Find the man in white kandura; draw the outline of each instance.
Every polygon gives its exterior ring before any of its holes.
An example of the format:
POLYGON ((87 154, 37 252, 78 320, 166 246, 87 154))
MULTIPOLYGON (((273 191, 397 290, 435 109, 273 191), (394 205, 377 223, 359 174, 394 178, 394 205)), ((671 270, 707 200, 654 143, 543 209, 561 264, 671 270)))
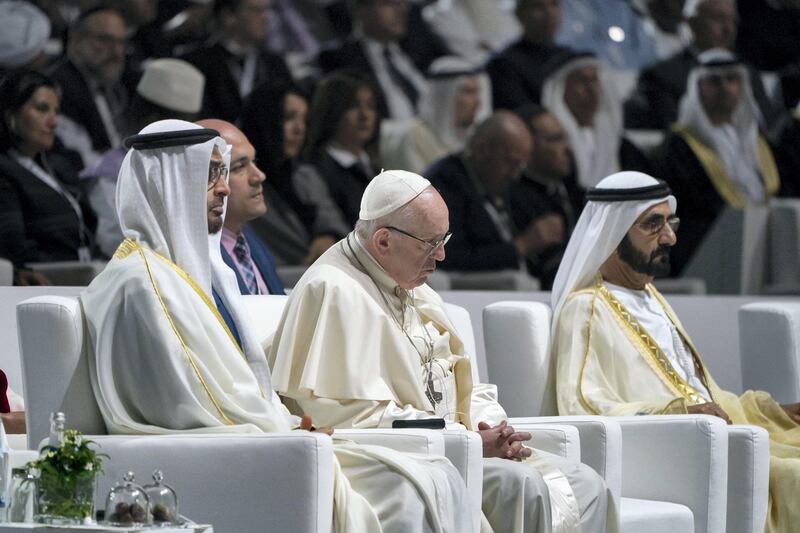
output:
POLYGON ((676 243, 679 220, 675 215, 676 201, 667 185, 643 173, 621 172, 608 176, 587 192, 588 201, 569 242, 553 286, 554 332, 553 356, 557 358, 557 406, 561 415, 597 414, 616 415, 700 413, 718 416, 729 422, 762 426, 770 433, 769 511, 766 531, 771 533, 796 531, 800 518, 796 501, 800 475, 800 404, 780 405, 765 391, 748 391, 739 397, 719 388, 703 364, 701 358, 671 307, 652 285, 653 277, 670 272, 670 248, 676 243))
MULTIPOLYGON (((245 311, 238 302, 239 292, 234 273, 223 262, 219 251, 227 187, 229 148, 216 132, 184 121, 169 120, 153 123, 127 141, 131 148, 123 163, 117 187, 117 207, 125 239, 107 267, 80 296, 87 326, 92 386, 108 430, 113 433, 238 432, 288 431, 300 421, 288 413, 272 390, 266 359, 245 311)), ((446 459, 434 456, 410 456, 379 447, 336 444, 334 523, 336 532, 462 532, 470 529, 466 489, 457 471, 446 459)), ((280 480, 265 480, 279 490, 280 480)))
POLYGON ((484 446, 483 514, 495 532, 600 532, 606 530, 607 490, 599 476, 590 468, 523 447, 530 434, 516 431, 508 425, 494 385, 472 383, 471 362, 445 310, 441 298, 424 283, 445 255, 444 246, 450 237, 447 205, 426 178, 404 171, 385 171, 374 178, 364 191, 357 229, 322 255, 293 289, 267 355, 273 370, 273 385, 294 412, 311 414, 317 422, 335 427, 391 427, 394 421, 438 417, 480 432, 484 446))

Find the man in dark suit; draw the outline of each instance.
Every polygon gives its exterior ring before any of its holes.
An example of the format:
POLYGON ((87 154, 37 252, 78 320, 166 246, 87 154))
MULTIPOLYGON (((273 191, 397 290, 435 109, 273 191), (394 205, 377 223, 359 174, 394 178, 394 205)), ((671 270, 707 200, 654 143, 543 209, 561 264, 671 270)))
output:
POLYGON ((509 209, 509 194, 512 183, 519 178, 529 161, 532 145, 530 133, 523 122, 509 111, 499 111, 477 126, 464 151, 441 159, 424 173, 437 189, 449 208, 452 237, 448 244, 446 258, 441 264, 444 270, 499 270, 524 268, 525 260, 537 250, 539 235, 532 230, 519 231, 514 224, 509 209))
MULTIPOLYGON (((692 44, 673 56, 657 63, 641 73, 636 91, 630 101, 626 103, 625 122, 627 127, 665 129, 678 118, 678 104, 685 91, 689 73, 699 62, 697 58, 702 52, 715 48, 732 50, 736 39, 738 27, 738 19, 734 0, 701 0, 697 2, 687 3, 688 12, 684 12, 693 35, 692 44)), ((753 93, 763 118, 762 127, 769 129, 777 118, 777 112, 767 95, 759 74, 754 68, 747 66, 753 93)))
POLYGON ((221 25, 221 31, 202 47, 188 54, 183 58, 197 67, 206 77, 202 115, 232 122, 238 118, 243 101, 255 87, 268 82, 284 83, 293 81, 290 71, 281 57, 267 51, 265 46, 270 0, 214 0, 214 12, 221 25))
POLYGON ((255 164, 255 150, 252 145, 240 130, 228 122, 208 118, 197 123, 202 126, 218 131, 223 139, 232 146, 230 159, 228 184, 230 188, 221 239, 221 251, 223 260, 235 273, 241 294, 285 294, 284 287, 276 271, 274 258, 268 248, 245 223, 266 213, 262 187, 265 176, 255 164))
POLYGON ((57 131, 59 138, 67 147, 80 153, 84 165, 89 165, 109 148, 121 146, 121 135, 125 130, 124 118, 129 94, 120 82, 125 66, 125 52, 127 45, 127 28, 120 12, 103 6, 85 11, 71 27, 66 56, 54 65, 50 73, 62 90, 61 113, 67 120, 61 120, 57 131))
POLYGON ((372 75, 381 92, 380 111, 382 116, 396 119, 409 118, 416 115, 419 96, 427 89, 427 83, 423 74, 432 60, 449 52, 440 40, 435 42, 427 49, 412 46, 415 40, 402 41, 407 36, 408 20, 408 11, 406 0, 355 0, 353 10, 354 30, 350 37, 338 48, 325 50, 318 56, 318 62, 324 73, 343 68, 353 68, 372 75))
POLYGON ((493 56, 487 64, 487 71, 492 81, 493 103, 494 109, 506 109, 513 110, 530 103, 539 103, 541 87, 550 60, 569 49, 555 44, 555 36, 561 21, 561 13, 560 0, 518 0, 515 13, 523 29, 523 36, 493 56))

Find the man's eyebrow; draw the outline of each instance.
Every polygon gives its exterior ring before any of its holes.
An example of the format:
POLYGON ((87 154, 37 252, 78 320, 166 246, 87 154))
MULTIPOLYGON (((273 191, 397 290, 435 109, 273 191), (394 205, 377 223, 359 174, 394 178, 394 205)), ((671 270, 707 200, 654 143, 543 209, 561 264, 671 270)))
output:
POLYGON ((641 222, 649 222, 660 221, 668 217, 662 214, 654 213, 650 215, 644 220, 641 222))

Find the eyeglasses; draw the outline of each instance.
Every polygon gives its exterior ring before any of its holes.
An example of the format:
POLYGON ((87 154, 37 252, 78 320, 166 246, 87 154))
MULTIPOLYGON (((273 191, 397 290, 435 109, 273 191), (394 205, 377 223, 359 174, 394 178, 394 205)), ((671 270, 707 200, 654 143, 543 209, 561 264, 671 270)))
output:
POLYGON ((431 254, 441 247, 445 246, 452 236, 452 232, 447 232, 441 239, 434 241, 427 241, 398 228, 391 226, 385 226, 385 228, 399 233, 406 236, 414 239, 424 244, 429 247, 428 253, 431 254))
POLYGON ((226 180, 228 176, 228 167, 224 165, 216 165, 212 163, 209 167, 208 178, 208 190, 213 189, 221 178, 226 180))
POLYGON ((636 224, 651 236, 659 234, 667 224, 671 228, 672 232, 677 233, 680 225, 680 219, 676 216, 671 216, 664 218, 659 218, 645 221, 636 224))

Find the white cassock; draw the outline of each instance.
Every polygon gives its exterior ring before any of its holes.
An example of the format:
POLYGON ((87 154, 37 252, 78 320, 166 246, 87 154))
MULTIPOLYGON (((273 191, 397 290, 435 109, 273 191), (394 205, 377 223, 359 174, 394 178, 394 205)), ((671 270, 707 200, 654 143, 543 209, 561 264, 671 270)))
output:
MULTIPOLYGON (((473 384, 470 362, 438 295, 425 284, 409 292, 399 289, 352 233, 321 256, 294 288, 273 339, 269 339, 268 359, 272 369, 273 387, 286 398, 290 410, 310 414, 319 423, 336 427, 391 427, 393 420, 439 417, 475 430, 480 420, 495 425, 508 417, 498 402, 495 385, 473 384)), ((522 463, 503 459, 485 459, 484 467, 483 513, 493 529, 498 532, 570 531, 597 532, 606 531, 607 492, 603 481, 591 468, 536 451, 532 458, 522 463)))
MULTIPOLYGON (((89 342, 92 385, 107 427, 111 433, 246 432, 288 431, 295 418, 289 415, 272 390, 262 390, 250 362, 244 356, 208 295, 178 265, 129 239, 121 245, 111 262, 81 295, 81 303, 86 320, 89 342)), ((336 443, 334 523, 337 532, 409 531, 466 532, 470 527, 468 513, 458 511, 467 499, 460 476, 446 459, 402 454, 380 447, 336 443)))

